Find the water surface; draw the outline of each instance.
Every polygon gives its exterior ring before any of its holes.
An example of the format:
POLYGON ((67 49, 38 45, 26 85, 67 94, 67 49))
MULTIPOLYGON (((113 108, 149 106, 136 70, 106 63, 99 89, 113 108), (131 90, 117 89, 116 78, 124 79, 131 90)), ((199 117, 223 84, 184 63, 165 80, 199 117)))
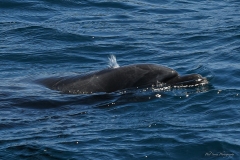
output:
POLYGON ((240 159, 240 126, 239 119, 240 89, 239 85, 240 77, 239 65, 240 57, 240 3, 234 0, 224 1, 211 1, 205 0, 197 2, 186 0, 160 2, 156 0, 135 0, 115 1, 102 0, 98 1, 92 0, 79 1, 75 0, 28 0, 22 1, 10 0, 1 0, 0 5, 0 105, 0 159, 119 159, 240 159), (162 91, 154 91, 150 89, 131 90, 126 93, 117 92, 108 94, 76 95, 62 94, 35 83, 35 79, 54 76, 75 75, 107 68, 107 57, 111 54, 115 54, 120 66, 139 63, 154 63, 163 65, 174 69, 182 75, 194 73, 198 73, 208 78, 210 84, 202 87, 174 89, 162 91))

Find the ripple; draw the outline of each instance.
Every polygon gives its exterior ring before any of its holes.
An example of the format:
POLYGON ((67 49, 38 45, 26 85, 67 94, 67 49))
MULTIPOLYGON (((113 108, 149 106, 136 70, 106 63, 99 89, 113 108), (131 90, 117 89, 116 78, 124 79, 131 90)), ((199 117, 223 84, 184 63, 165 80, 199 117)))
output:
POLYGON ((127 0, 123 1, 93 0, 79 1, 75 0, 13 1, 1 1, 0 40, 0 111, 0 158, 5 159, 146 159, 238 159, 239 155, 239 107, 240 90, 238 86, 239 80, 239 2, 235 0, 219 2, 215 1, 202 1, 194 2, 189 0, 167 1, 162 2, 155 0, 127 0), (118 59, 120 66, 138 63, 155 63, 173 68, 181 74, 199 73, 208 79, 210 84, 202 87, 186 88, 175 88, 159 91, 143 88, 107 94, 79 95, 68 95, 53 91, 33 83, 33 80, 44 77, 77 74, 107 68, 107 58, 108 54, 115 54, 118 59), (225 153, 234 155, 214 157, 213 153, 225 153))

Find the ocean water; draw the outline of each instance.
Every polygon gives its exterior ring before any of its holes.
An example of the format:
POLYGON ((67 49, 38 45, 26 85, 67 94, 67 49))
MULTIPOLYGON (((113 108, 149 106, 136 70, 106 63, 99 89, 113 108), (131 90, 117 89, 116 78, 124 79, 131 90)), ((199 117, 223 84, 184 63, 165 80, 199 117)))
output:
POLYGON ((215 159, 240 159, 240 61, 240 2, 236 0, 227 0, 223 1, 211 0, 194 1, 190 0, 161 1, 155 0, 54 0, 0 0, 0 136, 0 160, 26 159, 43 160, 60 159, 64 160, 95 159, 192 159, 196 160, 215 159), (185 88, 163 90, 141 89, 132 90, 125 93, 116 92, 107 94, 99 93, 88 95, 74 95, 57 92, 35 83, 36 79, 54 76, 65 75, 75 75, 107 68, 108 62, 107 56, 115 54, 120 66, 141 63, 155 63, 173 68, 181 74, 199 73, 208 79, 209 84, 201 87, 185 88))

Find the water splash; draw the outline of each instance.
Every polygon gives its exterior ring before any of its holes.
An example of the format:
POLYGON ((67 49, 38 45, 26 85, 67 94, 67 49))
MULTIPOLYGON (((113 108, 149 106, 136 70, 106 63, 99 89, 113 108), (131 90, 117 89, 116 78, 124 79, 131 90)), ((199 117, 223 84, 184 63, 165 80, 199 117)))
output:
POLYGON ((120 67, 117 62, 115 55, 109 55, 111 56, 107 59, 109 59, 109 63, 108 67, 111 68, 119 68, 120 67))

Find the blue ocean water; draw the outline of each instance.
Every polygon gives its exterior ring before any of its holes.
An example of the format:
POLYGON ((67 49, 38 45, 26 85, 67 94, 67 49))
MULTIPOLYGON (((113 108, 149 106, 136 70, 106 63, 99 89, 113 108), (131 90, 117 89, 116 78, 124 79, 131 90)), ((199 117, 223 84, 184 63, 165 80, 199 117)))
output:
POLYGON ((97 0, 23 0, 0 0, 0 136, 0 159, 6 160, 13 159, 64 159, 74 160, 83 159, 193 159, 240 159, 240 85, 240 2, 236 0, 227 0, 223 1, 209 0, 196 1, 188 0, 163 1, 151 0, 97 0), (78 95, 64 94, 49 89, 33 82, 40 78, 63 75, 74 75, 98 70, 106 68, 108 63, 107 57, 112 54, 116 55, 118 62, 120 66, 140 63, 154 63, 170 67, 182 74, 198 73, 206 77, 210 83, 202 87, 173 89, 162 91, 155 91, 150 89, 136 90, 123 94, 118 92, 107 94, 78 95))

